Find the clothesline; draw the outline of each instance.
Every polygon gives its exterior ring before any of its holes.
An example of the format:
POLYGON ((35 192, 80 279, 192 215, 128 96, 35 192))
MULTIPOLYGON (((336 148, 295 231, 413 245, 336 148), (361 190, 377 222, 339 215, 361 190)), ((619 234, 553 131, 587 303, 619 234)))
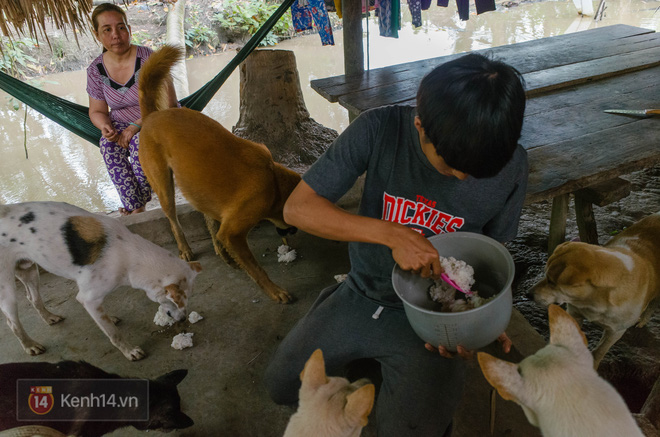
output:
MULTIPOLYGON (((313 29, 315 26, 318 31, 323 45, 334 45, 334 39, 328 13, 328 9, 324 0, 295 0, 291 8, 293 25, 295 30, 299 32, 313 29)), ((369 2, 369 10, 376 10, 379 18, 379 32, 380 36, 398 38, 398 33, 401 28, 401 0, 362 0, 363 6, 362 10, 363 14, 367 12, 366 2, 369 2)), ((433 0, 407 0, 412 19, 413 28, 422 26, 422 11, 427 10, 431 7, 433 0)), ((460 20, 465 21, 469 19, 470 4, 471 0, 455 0, 460 20)), ((495 0, 474 0, 477 14, 496 10, 495 0)), ((334 0, 334 10, 339 18, 342 18, 342 0, 334 0)), ((438 7, 448 7, 450 0, 435 0, 438 7)))

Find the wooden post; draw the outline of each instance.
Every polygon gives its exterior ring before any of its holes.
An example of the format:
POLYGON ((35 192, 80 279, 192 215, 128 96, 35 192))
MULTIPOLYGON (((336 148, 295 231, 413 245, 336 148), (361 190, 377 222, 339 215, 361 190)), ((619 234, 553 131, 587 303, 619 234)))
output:
POLYGON ((553 198, 549 233, 548 244, 548 254, 551 255, 557 246, 565 240, 566 219, 567 219, 569 203, 569 194, 566 193, 553 198))
POLYGON ((576 218, 579 234, 580 241, 591 244, 598 244, 598 237, 597 228, 594 216, 593 207, 591 202, 583 196, 579 195, 576 191, 574 198, 576 218))
POLYGON ((342 2, 344 59, 344 70, 346 75, 362 74, 364 70, 363 36, 362 21, 362 0, 349 0, 342 2))

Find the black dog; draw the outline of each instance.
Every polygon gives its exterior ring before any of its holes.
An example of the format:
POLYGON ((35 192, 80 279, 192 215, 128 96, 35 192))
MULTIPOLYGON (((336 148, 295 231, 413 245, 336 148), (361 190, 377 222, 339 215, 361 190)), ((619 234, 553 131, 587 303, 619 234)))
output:
MULTIPOLYGON (((194 424, 193 420, 180 410, 180 398, 176 387, 187 374, 187 370, 183 369, 173 371, 148 382, 148 393, 149 397, 148 420, 128 421, 130 420, 96 421, 73 420, 69 421, 49 421, 46 414, 43 421, 17 421, 17 379, 34 379, 38 380, 57 379, 83 380, 88 379, 123 379, 118 375, 108 373, 86 362, 63 361, 58 363, 9 363, 0 365, 0 431, 27 425, 40 425, 50 427, 67 435, 90 437, 101 436, 120 428, 132 426, 140 430, 155 430, 168 431, 189 427, 194 424)), ((75 415, 81 418, 88 417, 89 412, 81 408, 75 415)))

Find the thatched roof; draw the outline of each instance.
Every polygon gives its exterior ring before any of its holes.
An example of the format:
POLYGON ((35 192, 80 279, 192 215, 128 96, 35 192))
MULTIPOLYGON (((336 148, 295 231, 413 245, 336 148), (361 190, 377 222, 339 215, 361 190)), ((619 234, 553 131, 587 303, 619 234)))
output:
POLYGON ((29 36, 37 40, 42 36, 48 41, 46 30, 46 23, 50 22, 56 28, 66 32, 71 29, 77 42, 77 32, 91 31, 90 17, 92 9, 92 0, 0 0, 0 28, 3 34, 11 39, 24 36, 29 36))

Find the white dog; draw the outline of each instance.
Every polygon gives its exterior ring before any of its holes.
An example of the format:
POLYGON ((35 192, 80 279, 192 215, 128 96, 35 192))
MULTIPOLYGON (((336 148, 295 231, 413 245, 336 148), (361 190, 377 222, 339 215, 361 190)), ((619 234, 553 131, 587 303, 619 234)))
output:
POLYGON ((368 422, 368 416, 373 408, 375 393, 375 386, 363 378, 351 384, 347 379, 339 377, 328 377, 325 372, 325 364, 321 350, 317 349, 308 360, 300 376, 302 384, 299 393, 299 407, 297 412, 292 416, 283 437, 359 437, 362 429, 368 422))
POLYGON ((478 352, 478 360, 485 377, 504 399, 512 400, 520 405, 530 423, 540 428, 545 437, 644 437, 623 399, 609 383, 600 377, 593 368, 593 358, 588 348, 586 339, 575 320, 560 307, 554 304, 549 306, 550 344, 517 364, 509 363, 482 352, 478 352))
POLYGON ((50 202, 31 202, 0 206, 0 308, 7 319, 8 324, 28 354, 39 355, 46 349, 27 335, 19 321, 16 301, 15 276, 25 285, 29 299, 44 321, 51 325, 64 319, 48 311, 45 307, 39 293, 39 277, 37 264, 53 274, 76 281, 79 289, 76 297, 115 346, 130 360, 138 360, 146 356, 140 347, 132 346, 123 340, 112 319, 105 313, 102 304, 105 296, 119 286, 126 285, 145 290, 149 299, 160 304, 164 311, 178 322, 186 317, 186 304, 192 290, 195 276, 201 269, 199 263, 186 263, 166 250, 131 232, 116 219, 94 214, 66 203, 50 202))

